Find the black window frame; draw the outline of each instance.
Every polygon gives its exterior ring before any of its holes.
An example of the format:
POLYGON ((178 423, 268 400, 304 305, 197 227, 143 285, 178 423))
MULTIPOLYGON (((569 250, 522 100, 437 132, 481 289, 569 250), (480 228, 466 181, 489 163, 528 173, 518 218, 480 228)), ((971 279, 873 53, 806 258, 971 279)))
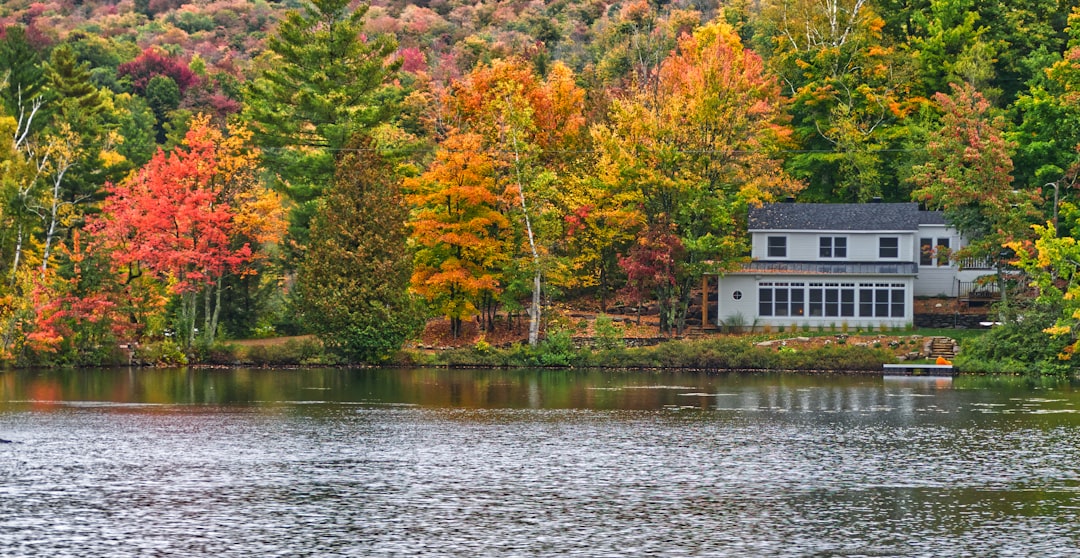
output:
POLYGON ((949 238, 937 238, 937 244, 935 245, 936 263, 938 267, 944 267, 949 265, 949 253, 951 249, 949 238))
POLYGON ((767 251, 767 257, 772 258, 787 258, 787 236, 768 236, 766 241, 767 251))
POLYGON ((886 259, 897 259, 900 257, 899 244, 899 237, 892 236, 888 237, 879 237, 879 258, 886 259), (887 255, 886 250, 893 252, 893 255, 887 255), (890 242, 893 246, 886 246, 886 241, 890 242))
POLYGON ((847 258, 847 237, 841 236, 821 236, 819 239, 819 258, 836 259, 847 258))

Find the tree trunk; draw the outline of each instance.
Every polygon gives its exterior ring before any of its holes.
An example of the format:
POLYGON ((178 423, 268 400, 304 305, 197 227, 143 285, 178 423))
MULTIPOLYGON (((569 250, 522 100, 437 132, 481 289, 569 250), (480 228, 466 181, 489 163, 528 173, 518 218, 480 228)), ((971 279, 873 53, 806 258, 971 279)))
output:
POLYGON ((42 264, 41 268, 43 277, 47 270, 53 246, 59 219, 59 209, 62 204, 61 197, 61 185, 66 171, 70 166, 65 159, 61 159, 58 163, 63 160, 63 166, 57 169, 57 173, 53 180, 52 197, 49 214, 49 223, 45 239, 45 244, 43 249, 42 264))
POLYGON ((14 285, 17 279, 17 270, 20 262, 23 242, 23 227, 21 223, 17 226, 16 240, 16 244, 13 259, 13 263, 11 271, 11 284, 14 285))
POLYGON ((532 300, 532 305, 529 311, 530 316, 529 339, 530 346, 536 346, 538 337, 540 317, 541 272, 537 269, 534 276, 532 300))
POLYGON ((215 301, 213 315, 208 331, 208 343, 213 346, 216 336, 216 330, 218 326, 221 304, 223 285, 223 276, 218 276, 216 283, 215 301))
POLYGON ((213 287, 213 284, 207 284, 203 292, 204 304, 204 322, 203 337, 208 340, 208 343, 212 343, 212 333, 210 329, 211 313, 212 315, 211 303, 213 287))
MULTIPOLYGON (((539 256, 527 208, 524 193, 523 182, 521 178, 521 164, 518 143, 516 133, 511 133, 515 164, 515 173, 518 189, 520 206, 522 210, 535 270, 532 300, 532 306, 529 310, 530 321, 529 336, 529 346, 536 346, 538 342, 539 321, 541 316, 540 301, 541 275, 539 256)), ((508 102, 506 107, 511 107, 512 103, 508 102)))

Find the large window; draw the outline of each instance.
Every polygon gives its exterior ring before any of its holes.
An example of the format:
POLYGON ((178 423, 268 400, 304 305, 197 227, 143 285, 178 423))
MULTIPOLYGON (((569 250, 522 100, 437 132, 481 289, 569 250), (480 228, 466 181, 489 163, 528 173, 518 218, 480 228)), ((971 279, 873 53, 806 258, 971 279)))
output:
POLYGON ((899 257, 899 241, 898 237, 881 237, 879 240, 879 258, 889 258, 894 259, 899 257))
POLYGON ((809 283, 808 294, 808 311, 810 317, 855 317, 855 307, 856 291, 854 283, 809 283))
POLYGON ((847 258, 847 237, 832 237, 824 236, 819 238, 819 256, 822 258, 847 258))
POLYGON ((805 296, 804 283, 766 283, 759 283, 759 315, 780 317, 805 315, 805 296))
POLYGON ((859 317, 905 317, 905 286, 901 283, 890 284, 886 283, 861 283, 859 287, 859 317))
POLYGON ((767 255, 771 258, 785 258, 786 256, 787 239, 783 236, 769 236, 767 239, 767 255))
POLYGON ((934 266, 943 267, 949 265, 950 238, 937 238, 937 243, 934 245, 934 239, 930 238, 920 238, 920 266, 934 266))

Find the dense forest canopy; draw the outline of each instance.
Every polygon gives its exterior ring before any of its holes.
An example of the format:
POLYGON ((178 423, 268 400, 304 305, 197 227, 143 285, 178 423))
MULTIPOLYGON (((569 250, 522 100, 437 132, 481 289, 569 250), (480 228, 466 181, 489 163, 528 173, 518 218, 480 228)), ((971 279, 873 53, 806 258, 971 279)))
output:
MULTIPOLYGON (((530 327, 534 336, 550 301, 573 295, 659 306, 663 331, 685 329, 691 294, 704 274, 722 272, 747 256, 746 208, 790 196, 817 202, 917 201, 963 223, 983 253, 1020 254, 1030 274, 1055 266, 1052 256, 1034 255, 1080 233, 1075 187, 1080 154, 1080 2, 1049 0, 764 0, 757 2, 559 0, 551 1, 148 0, 13 2, 0 4, 0 150, 0 354, 9 363, 106 363, 117 342, 169 342, 188 352, 223 339, 315 331, 350 357, 374 362, 394 349, 427 316, 447 318, 456 328, 474 317, 483 328, 530 327)), ((1077 341, 1075 278, 1061 269, 1045 280, 1062 294, 1049 303, 1047 333, 1077 341)))

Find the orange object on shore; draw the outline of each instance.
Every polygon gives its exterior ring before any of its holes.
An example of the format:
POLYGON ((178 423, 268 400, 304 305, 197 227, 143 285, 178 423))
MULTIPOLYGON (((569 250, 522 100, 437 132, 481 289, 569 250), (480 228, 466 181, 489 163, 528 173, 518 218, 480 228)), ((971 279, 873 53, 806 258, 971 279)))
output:
POLYGON ((939 365, 952 365, 952 362, 948 360, 941 356, 938 356, 936 360, 936 364, 939 365))

